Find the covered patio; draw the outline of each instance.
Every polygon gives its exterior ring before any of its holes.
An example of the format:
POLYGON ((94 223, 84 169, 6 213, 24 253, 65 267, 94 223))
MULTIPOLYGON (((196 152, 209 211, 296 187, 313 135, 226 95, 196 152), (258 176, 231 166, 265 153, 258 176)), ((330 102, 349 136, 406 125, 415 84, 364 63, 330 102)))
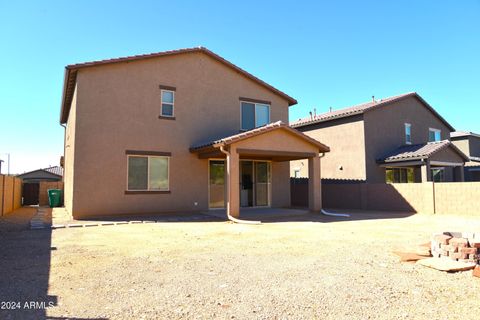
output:
MULTIPOLYGON (((235 218, 240 217, 241 197, 241 188, 246 184, 241 174, 241 161, 261 161, 271 163, 272 168, 265 183, 273 186, 266 192, 275 199, 289 199, 289 160, 308 159, 309 167, 309 211, 320 211, 322 207, 321 200, 321 177, 320 168, 321 158, 325 152, 329 152, 329 148, 321 143, 279 121, 257 128, 190 147, 190 152, 197 154, 199 159, 218 159, 225 162, 225 189, 224 200, 227 216, 235 218)), ((265 208, 276 204, 269 201, 265 208)), ((285 202, 278 201, 275 203, 282 203, 285 207, 285 202)))
POLYGON ((464 174, 464 166, 466 161, 468 161, 468 157, 447 139, 442 141, 430 142, 424 144, 410 145, 403 146, 394 150, 382 159, 377 161, 381 167, 385 168, 387 182, 397 183, 398 182, 425 182, 429 181, 440 182, 461 182, 465 181, 464 174))

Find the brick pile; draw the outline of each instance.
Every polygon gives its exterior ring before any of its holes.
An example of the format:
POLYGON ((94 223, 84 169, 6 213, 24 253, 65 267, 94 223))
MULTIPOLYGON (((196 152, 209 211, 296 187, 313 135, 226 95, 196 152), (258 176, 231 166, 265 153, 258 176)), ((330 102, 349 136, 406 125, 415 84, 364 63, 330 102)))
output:
POLYGON ((431 246, 431 252, 433 257, 442 258, 448 258, 456 261, 467 262, 471 263, 472 262, 480 264, 480 233, 445 232, 441 234, 435 234, 432 239, 431 246))

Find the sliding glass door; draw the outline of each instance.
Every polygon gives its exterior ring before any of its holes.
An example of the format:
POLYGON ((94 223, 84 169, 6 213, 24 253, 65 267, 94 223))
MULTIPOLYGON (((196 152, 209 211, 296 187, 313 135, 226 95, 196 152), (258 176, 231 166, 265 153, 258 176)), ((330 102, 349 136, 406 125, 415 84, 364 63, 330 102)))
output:
MULTIPOLYGON (((240 207, 255 207, 270 206, 271 190, 271 163, 264 161, 240 160, 240 207)), ((213 209, 225 207, 226 184, 226 165, 224 160, 209 160, 209 208, 213 209)))
POLYGON ((209 164, 209 208, 225 208, 225 162, 222 160, 211 160, 209 164))
POLYGON ((270 162, 255 162, 255 206, 269 206, 270 192, 270 187, 271 183, 270 178, 270 162))
POLYGON ((271 171, 271 163, 264 161, 258 161, 242 160, 240 166, 240 203, 241 207, 270 206, 271 171))

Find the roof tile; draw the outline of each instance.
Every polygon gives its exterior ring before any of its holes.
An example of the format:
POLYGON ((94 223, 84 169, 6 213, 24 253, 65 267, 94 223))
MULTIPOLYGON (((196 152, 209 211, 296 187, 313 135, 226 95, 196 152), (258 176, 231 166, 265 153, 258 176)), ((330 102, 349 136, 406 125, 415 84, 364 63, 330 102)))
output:
POLYGON ((206 148, 211 147, 218 147, 221 145, 226 145, 245 139, 250 138, 263 133, 271 131, 278 128, 283 128, 292 132, 298 135, 316 145, 326 152, 330 149, 325 145, 303 133, 297 130, 292 128, 286 124, 281 121, 277 121, 254 129, 211 141, 195 145, 190 148, 190 151, 193 152, 206 148))
POLYGON ((467 157, 447 139, 442 141, 430 142, 422 144, 408 145, 402 146, 394 150, 388 154, 382 159, 378 160, 385 163, 409 160, 417 160, 424 159, 428 158, 439 151, 447 147, 453 147, 466 161, 467 157))

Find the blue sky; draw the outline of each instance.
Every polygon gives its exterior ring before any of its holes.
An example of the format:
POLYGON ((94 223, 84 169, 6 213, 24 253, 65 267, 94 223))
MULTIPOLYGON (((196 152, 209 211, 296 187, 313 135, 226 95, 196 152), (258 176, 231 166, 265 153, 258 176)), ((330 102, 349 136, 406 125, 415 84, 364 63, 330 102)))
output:
POLYGON ((457 129, 480 132, 480 0, 444 1, 250 1, 99 1, 14 1, 0 0, 0 159, 6 158, 5 153, 11 153, 11 171, 16 173, 57 164, 63 151, 63 128, 58 124, 64 66, 73 63, 203 45, 297 99, 300 103, 290 109, 290 120, 304 116, 315 107, 318 113, 366 101, 373 95, 379 98, 416 90, 457 129))

